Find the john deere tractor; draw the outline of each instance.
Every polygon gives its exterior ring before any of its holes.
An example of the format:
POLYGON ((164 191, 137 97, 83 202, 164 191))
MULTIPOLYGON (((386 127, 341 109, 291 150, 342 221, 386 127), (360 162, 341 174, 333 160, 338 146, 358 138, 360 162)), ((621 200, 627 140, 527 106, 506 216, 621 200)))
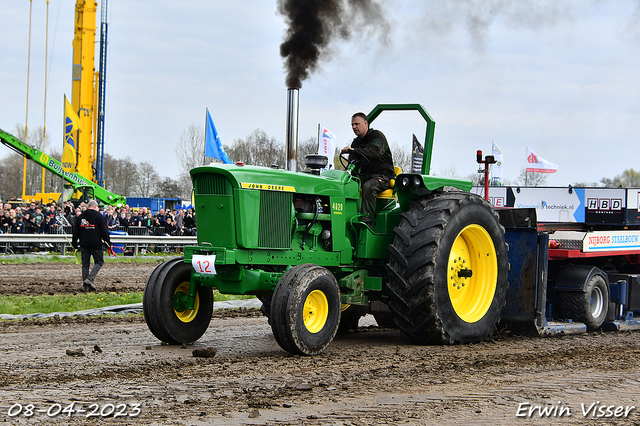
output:
POLYGON ((509 266, 503 228, 488 202, 468 192, 472 186, 471 181, 429 176, 435 122, 420 104, 388 104, 377 106, 368 116, 370 124, 384 110, 417 110, 427 121, 422 173, 398 172, 392 188, 380 194, 374 224, 360 222, 361 184, 350 172, 355 166, 366 167, 357 156, 342 159, 347 171, 334 169, 319 172, 327 159, 310 156, 305 162, 310 169, 303 172, 232 164, 197 167, 191 171, 197 217, 197 245, 185 248, 184 257, 166 261, 154 269, 146 284, 143 301, 145 319, 152 333, 159 339, 170 344, 192 343, 207 331, 212 316, 214 287, 224 294, 255 295, 263 302, 262 311, 267 317, 276 341, 285 350, 293 354, 314 355, 324 351, 339 330, 355 326, 360 317, 370 311, 382 325, 397 327, 408 341, 417 344, 450 344, 482 341, 493 332, 505 302, 509 266))

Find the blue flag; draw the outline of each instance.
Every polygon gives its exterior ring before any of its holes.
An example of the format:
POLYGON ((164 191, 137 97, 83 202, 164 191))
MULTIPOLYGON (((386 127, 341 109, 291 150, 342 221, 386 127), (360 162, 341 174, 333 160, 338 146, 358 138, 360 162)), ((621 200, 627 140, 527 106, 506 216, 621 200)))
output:
POLYGON ((206 134, 205 149, 205 156, 208 157, 215 158, 221 161, 226 164, 232 164, 232 162, 229 158, 225 152, 220 140, 218 133, 211 117, 207 108, 206 134))

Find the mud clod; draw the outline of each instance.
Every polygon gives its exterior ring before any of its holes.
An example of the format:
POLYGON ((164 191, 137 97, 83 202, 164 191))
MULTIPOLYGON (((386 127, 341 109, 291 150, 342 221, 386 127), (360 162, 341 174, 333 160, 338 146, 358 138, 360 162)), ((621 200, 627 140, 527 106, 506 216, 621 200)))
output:
POLYGON ((211 358, 216 356, 217 352, 217 349, 212 347, 208 347, 206 348, 197 348, 192 351, 193 358, 194 357, 207 358, 211 358))

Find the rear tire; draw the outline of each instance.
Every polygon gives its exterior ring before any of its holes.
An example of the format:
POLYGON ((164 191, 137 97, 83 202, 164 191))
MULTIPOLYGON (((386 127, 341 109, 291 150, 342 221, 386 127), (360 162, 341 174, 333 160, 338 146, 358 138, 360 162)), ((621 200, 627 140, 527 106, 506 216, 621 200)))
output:
POLYGON ((432 194, 412 203, 408 211, 403 213, 400 224, 394 229, 395 237, 389 248, 391 255, 388 267, 390 278, 387 288, 390 294, 389 306, 404 338, 415 344, 469 343, 482 341, 492 333, 505 303, 508 282, 507 277, 509 266, 503 228, 488 202, 474 194, 458 192, 432 194))
POLYGON ((148 326, 153 335, 160 340, 170 344, 192 343, 197 340, 206 332, 212 316, 213 306, 213 293, 210 287, 198 286, 193 310, 181 308, 178 302, 184 295, 188 294, 192 268, 190 264, 185 264, 183 258, 176 258, 168 261, 155 268, 147 281, 143 295, 143 313, 148 326))
POLYGON ((316 355, 323 351, 335 337, 340 320, 341 312, 341 302, 339 288, 335 277, 325 268, 312 264, 305 264, 292 267, 283 274, 274 291, 271 302, 270 322, 275 339, 283 349, 293 354, 308 355, 316 355))

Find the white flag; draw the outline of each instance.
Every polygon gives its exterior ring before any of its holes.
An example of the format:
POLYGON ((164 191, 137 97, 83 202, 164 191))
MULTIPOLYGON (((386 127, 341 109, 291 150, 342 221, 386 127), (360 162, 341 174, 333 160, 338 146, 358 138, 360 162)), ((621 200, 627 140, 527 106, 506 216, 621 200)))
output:
POLYGON ((527 163, 526 172, 549 173, 553 173, 557 171, 558 167, 557 165, 546 160, 541 157, 527 147, 527 163))
POLYGON ((490 173, 490 185, 495 186, 501 186, 503 179, 503 158, 502 152, 499 148, 495 142, 492 142, 492 154, 497 162, 491 166, 490 173))
POLYGON ((326 156, 328 158, 328 162, 326 167, 322 169, 323 171, 335 168, 334 165, 334 157, 337 145, 337 137, 330 131, 324 127, 320 126, 322 132, 320 136, 319 146, 318 150, 318 154, 326 156))

